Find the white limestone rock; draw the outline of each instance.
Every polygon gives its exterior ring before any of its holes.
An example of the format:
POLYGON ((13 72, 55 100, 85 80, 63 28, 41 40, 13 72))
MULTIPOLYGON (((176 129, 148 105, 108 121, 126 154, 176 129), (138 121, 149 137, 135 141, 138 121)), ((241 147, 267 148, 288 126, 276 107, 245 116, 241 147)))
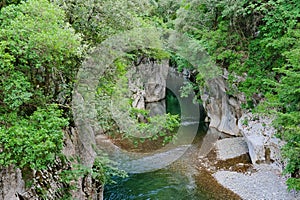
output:
POLYGON ((225 160, 238 157, 240 156, 248 153, 248 148, 244 138, 240 137, 235 137, 237 138, 227 138, 220 140, 217 141, 216 144, 217 159, 221 160, 225 160))

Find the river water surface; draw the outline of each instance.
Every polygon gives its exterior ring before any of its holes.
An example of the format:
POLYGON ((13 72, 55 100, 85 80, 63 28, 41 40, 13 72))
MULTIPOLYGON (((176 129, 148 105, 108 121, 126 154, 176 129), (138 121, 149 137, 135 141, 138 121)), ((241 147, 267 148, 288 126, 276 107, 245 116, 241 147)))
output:
MULTIPOLYGON (((109 185, 105 186, 104 195, 104 200, 168 200, 172 199, 177 200, 196 200, 227 199, 240 199, 236 195, 224 188, 216 182, 209 172, 198 168, 199 160, 198 156, 199 148, 201 147, 202 141, 206 134, 206 130, 205 125, 199 128, 198 133, 193 142, 185 153, 177 160, 165 168, 150 172, 131 174, 126 178, 123 179, 119 178, 115 178, 116 184, 109 185)), ((163 154, 161 154, 161 159, 164 159, 163 154)))
MULTIPOLYGON (((199 109, 192 106, 192 98, 183 99, 168 92, 166 101, 167 111, 173 114, 181 114, 181 126, 179 129, 180 140, 175 149, 169 148, 164 152, 155 154, 138 160, 134 162, 124 163, 123 170, 130 169, 130 173, 128 177, 123 179, 119 178, 115 178, 116 184, 109 185, 105 186, 104 195, 104 200, 187 200, 236 199, 240 199, 238 196, 219 185, 208 171, 199 167, 199 151, 207 133, 207 126, 209 125, 200 122, 199 109), (166 166, 155 168, 160 163, 165 163, 167 159, 172 160, 172 155, 175 161, 166 166), (180 148, 184 150, 182 154, 180 148), (144 171, 142 169, 150 169, 144 171)), ((173 87, 173 92, 180 89, 173 87)), ((172 79, 168 81, 172 83, 172 79)))

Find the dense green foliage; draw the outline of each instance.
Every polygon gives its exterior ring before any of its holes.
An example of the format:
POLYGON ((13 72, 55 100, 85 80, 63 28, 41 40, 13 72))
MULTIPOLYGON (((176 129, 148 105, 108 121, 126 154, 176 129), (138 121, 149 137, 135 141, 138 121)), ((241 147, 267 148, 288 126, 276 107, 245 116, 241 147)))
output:
POLYGON ((137 27, 141 25, 140 17, 147 14, 149 3, 147 0, 131 0, 127 1, 121 0, 117 0, 113 1, 109 0, 103 0, 99 1, 95 0, 91 1, 79 0, 50 0, 60 6, 65 10, 67 17, 68 22, 70 23, 75 30, 83 34, 85 40, 91 44, 96 44, 101 42, 110 36, 117 33, 137 27))
MULTIPOLYGON (((12 164, 21 168, 41 169, 52 163, 61 150, 63 142, 63 128, 72 123, 72 116, 70 110, 71 94, 78 69, 89 47, 97 45, 111 36, 138 27, 158 27, 162 29, 173 29, 188 36, 205 48, 214 63, 229 71, 228 81, 230 85, 229 95, 235 95, 242 91, 248 99, 244 102, 244 108, 261 111, 277 116, 274 123, 278 130, 278 136, 287 141, 281 153, 287 161, 285 173, 292 176, 287 182, 289 189, 300 189, 300 80, 300 5, 298 0, 153 0, 114 0, 93 1, 75 0, 30 0, 22 2, 18 0, 2 0, 0 5, 0 164, 6 166, 12 164)), ((171 52, 164 52, 151 49, 147 52, 143 52, 139 49, 128 54, 128 58, 117 60, 100 80, 98 95, 103 104, 99 108, 99 123, 107 133, 117 129, 107 108, 112 94, 123 91, 116 88, 116 80, 126 81, 126 73, 134 60, 145 55, 159 60, 170 56, 172 65, 176 66, 179 70, 188 69, 192 72, 192 84, 186 87, 199 92, 203 86, 203 73, 200 73, 199 66, 193 66, 180 56, 171 52)), ((108 180, 103 175, 107 170, 102 162, 96 161, 92 174, 104 183, 108 180)), ((156 127, 150 124, 139 122, 136 128, 151 133, 156 127)), ((147 111, 131 109, 131 118, 137 122, 141 114, 147 117, 147 111)), ((164 128, 171 130, 179 124, 177 118, 170 117, 164 128)), ((161 136, 166 136, 167 142, 171 139, 166 132, 160 132, 161 136)), ((164 120, 152 118, 154 125, 164 120)), ((127 98, 127 106, 131 103, 127 98)), ((144 121, 152 121, 149 117, 144 121)))
POLYGON ((50 106, 45 109, 38 108, 31 116, 22 118, 15 113, 11 113, 1 116, 2 125, 0 128, 0 142, 2 150, 0 157, 0 165, 8 166, 12 164, 21 168, 29 167, 32 169, 43 169, 50 163, 52 163, 56 156, 61 152, 63 145, 63 133, 62 129, 68 125, 68 120, 61 117, 61 113, 56 106, 50 106))
POLYGON ((59 107, 51 104, 65 104, 70 101, 70 97, 72 84, 83 49, 80 36, 65 22, 64 12, 57 6, 53 5, 46 1, 33 1, 26 3, 22 3, 18 5, 11 5, 1 9, 0 18, 0 99, 1 108, 0 110, 1 150, 1 164, 7 165, 14 164, 19 167, 29 167, 33 169, 45 168, 47 164, 51 164, 55 160, 55 155, 59 154, 62 148, 63 134, 62 128, 66 127, 68 119, 64 118, 59 107))

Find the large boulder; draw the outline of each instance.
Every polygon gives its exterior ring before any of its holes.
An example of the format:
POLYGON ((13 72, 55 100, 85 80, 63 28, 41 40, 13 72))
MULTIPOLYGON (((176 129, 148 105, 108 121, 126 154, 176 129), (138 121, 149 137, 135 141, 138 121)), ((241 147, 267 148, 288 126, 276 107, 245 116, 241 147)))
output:
POLYGON ((251 113, 244 113, 242 117, 240 118, 239 123, 239 127, 243 136, 244 136, 248 146, 250 156, 252 163, 256 164, 265 163, 270 164, 274 163, 277 167, 282 168, 282 160, 280 150, 284 143, 284 142, 279 139, 275 137, 276 129, 272 125, 273 119, 269 117, 265 116, 261 116, 255 115, 251 113))
POLYGON ((207 89, 201 97, 203 102, 203 105, 207 113, 207 115, 210 119, 210 125, 208 126, 215 128, 220 131, 227 134, 235 136, 240 136, 238 125, 238 120, 241 115, 240 103, 234 98, 226 94, 226 92, 228 89, 225 81, 223 77, 218 77, 213 79, 208 82, 207 89))
POLYGON ((235 138, 227 138, 220 140, 217 141, 216 144, 217 158, 221 160, 226 160, 238 157, 248 153, 248 148, 246 143, 243 137, 237 137, 235 138))
POLYGON ((264 138, 263 136, 255 135, 246 135, 245 138, 248 146, 250 158, 251 158, 252 163, 257 163, 265 162, 266 160, 265 153, 264 138))

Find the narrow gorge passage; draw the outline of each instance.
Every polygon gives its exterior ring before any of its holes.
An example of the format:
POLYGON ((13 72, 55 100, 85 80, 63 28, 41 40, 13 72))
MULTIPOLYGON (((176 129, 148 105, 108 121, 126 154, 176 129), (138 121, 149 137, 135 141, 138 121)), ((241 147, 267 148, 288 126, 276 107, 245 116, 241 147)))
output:
MULTIPOLYGON (((165 200, 173 199, 177 200, 184 199, 196 200, 221 199, 240 199, 237 195, 218 184, 208 171, 199 167, 199 153, 203 140, 206 135, 208 128, 208 124, 200 121, 199 114, 192 111, 194 109, 182 111, 179 106, 187 107, 192 104, 192 98, 180 99, 181 105, 178 99, 171 90, 167 90, 166 103, 166 110, 172 114, 181 114, 181 130, 185 135, 181 139, 179 147, 160 153, 155 154, 143 160, 136 161, 134 166, 125 166, 128 168, 132 167, 130 170, 134 169, 138 172, 146 171, 142 173, 131 173, 128 178, 123 179, 115 178, 116 184, 105 186, 104 195, 104 200, 113 200, 130 199, 134 200, 153 199, 165 200), (176 152, 181 153, 180 148, 182 144, 186 148, 183 155, 173 163, 161 169, 149 172, 145 169, 151 169, 151 165, 161 161, 172 160, 171 156, 177 156, 176 152), (192 142, 189 141, 192 136, 192 142), (152 158, 153 162, 150 161, 152 158), (194 133, 196 129, 196 134, 194 133)), ((172 83, 173 79, 169 77, 168 84, 177 85, 172 83)), ((181 87, 175 87, 177 91, 181 87)))

